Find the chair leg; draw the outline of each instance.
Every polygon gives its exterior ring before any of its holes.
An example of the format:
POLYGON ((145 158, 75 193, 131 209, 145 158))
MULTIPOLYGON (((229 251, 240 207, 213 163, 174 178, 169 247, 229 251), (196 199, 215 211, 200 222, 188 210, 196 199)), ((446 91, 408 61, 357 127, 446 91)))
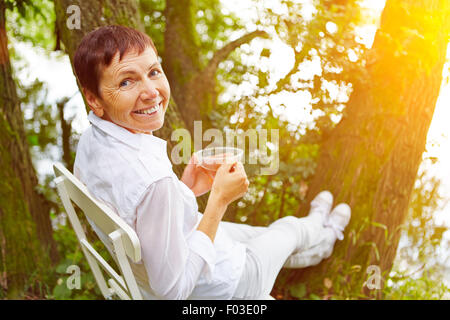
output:
POLYGON ((123 300, 131 300, 129 296, 126 293, 117 283, 114 279, 109 279, 108 282, 115 294, 116 294, 123 300))
POLYGON ((109 234, 112 241, 118 262, 119 267, 125 279, 129 291, 131 295, 134 300, 142 300, 142 296, 140 291, 138 287, 133 273, 129 264, 128 258, 126 256, 122 241, 122 235, 123 231, 117 230, 109 234))

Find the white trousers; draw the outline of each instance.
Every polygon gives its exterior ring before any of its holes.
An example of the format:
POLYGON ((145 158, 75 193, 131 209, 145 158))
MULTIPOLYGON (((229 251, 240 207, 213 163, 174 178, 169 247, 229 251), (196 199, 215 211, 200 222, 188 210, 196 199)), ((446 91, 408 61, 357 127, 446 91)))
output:
POLYGON ((247 256, 244 270, 234 295, 232 299, 264 299, 269 296, 278 275, 288 257, 296 250, 298 241, 295 229, 286 227, 280 224, 267 227, 257 227, 239 223, 222 222, 222 226, 234 240, 245 243, 247 247, 247 256))

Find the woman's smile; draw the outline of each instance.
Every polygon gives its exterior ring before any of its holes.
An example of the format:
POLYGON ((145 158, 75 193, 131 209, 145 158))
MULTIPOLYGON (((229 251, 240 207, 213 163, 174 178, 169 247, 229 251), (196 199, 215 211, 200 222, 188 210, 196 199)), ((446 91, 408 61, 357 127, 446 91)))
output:
POLYGON ((132 112, 135 114, 141 116, 151 116, 156 115, 156 113, 163 109, 162 100, 161 102, 152 107, 148 107, 134 111, 132 112))

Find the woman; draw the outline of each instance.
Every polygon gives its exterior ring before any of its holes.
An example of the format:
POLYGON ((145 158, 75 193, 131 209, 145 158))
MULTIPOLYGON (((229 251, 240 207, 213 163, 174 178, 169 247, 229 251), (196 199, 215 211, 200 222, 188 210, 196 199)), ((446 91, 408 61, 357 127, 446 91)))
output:
POLYGON ((283 266, 294 268, 316 264, 330 255, 337 237, 342 239, 342 232, 350 217, 350 208, 343 203, 330 212, 333 200, 330 192, 322 192, 312 201, 310 214, 304 218, 286 217, 278 220, 266 228, 221 222, 228 205, 245 194, 249 185, 243 165, 239 163, 220 165, 213 182, 192 158, 179 181, 167 156, 166 142, 151 134, 162 127, 170 96, 170 87, 159 62, 156 48, 148 36, 136 30, 120 26, 106 26, 98 29, 85 36, 75 53, 74 68, 90 109, 89 119, 92 125, 82 136, 78 146, 74 169, 75 174, 96 198, 108 205, 135 230, 140 240, 143 258, 141 265, 132 265, 144 298, 151 299, 259 299, 269 295, 279 271, 283 266), (199 213, 195 197, 210 191, 205 213, 199 213))

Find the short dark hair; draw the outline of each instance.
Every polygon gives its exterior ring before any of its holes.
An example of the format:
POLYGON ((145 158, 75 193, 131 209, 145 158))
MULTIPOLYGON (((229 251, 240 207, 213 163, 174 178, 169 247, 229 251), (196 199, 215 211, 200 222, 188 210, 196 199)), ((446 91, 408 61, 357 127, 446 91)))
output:
POLYGON ((74 67, 76 75, 82 88, 86 89, 100 98, 99 85, 101 68, 109 66, 116 53, 120 53, 119 59, 121 60, 126 53, 131 50, 137 50, 137 54, 141 54, 146 48, 150 47, 154 49, 157 56, 158 54, 156 48, 151 38, 143 32, 124 26, 116 25, 111 25, 98 28, 84 36, 77 49, 74 56, 74 67))

